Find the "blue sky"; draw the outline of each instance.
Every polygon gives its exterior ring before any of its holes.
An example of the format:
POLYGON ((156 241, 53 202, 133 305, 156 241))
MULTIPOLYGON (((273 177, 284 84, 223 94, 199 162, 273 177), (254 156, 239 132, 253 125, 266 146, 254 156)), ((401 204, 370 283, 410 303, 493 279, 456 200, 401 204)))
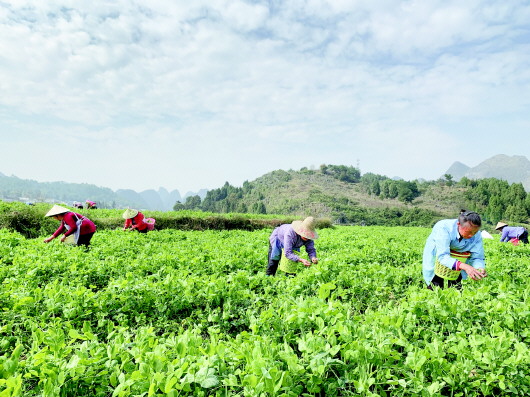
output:
POLYGON ((362 173, 371 172, 392 177, 438 179, 456 160, 473 167, 495 154, 530 156, 530 4, 526 1, 380 1, 376 0, 208 1, 161 0, 139 1, 0 1, 0 172, 26 179, 90 183, 114 189, 178 189, 181 193, 219 187, 227 181, 236 186, 276 169, 318 168, 322 163, 359 166, 362 173))

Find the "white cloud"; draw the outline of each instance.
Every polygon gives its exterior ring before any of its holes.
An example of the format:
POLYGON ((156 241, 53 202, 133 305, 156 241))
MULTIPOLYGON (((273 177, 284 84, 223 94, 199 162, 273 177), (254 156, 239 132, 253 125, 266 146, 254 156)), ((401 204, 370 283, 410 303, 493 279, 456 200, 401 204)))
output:
MULTIPOLYGON (((510 129, 519 140, 526 137, 530 61, 527 23, 530 7, 522 2, 499 2, 480 0, 461 2, 298 0, 282 2, 212 0, 194 2, 155 0, 148 3, 133 1, 79 3, 67 0, 38 3, 27 1, 5 2, 0 5, 0 128, 3 144, 19 145, 7 134, 17 134, 18 141, 39 142, 31 153, 45 165, 36 170, 44 181, 55 165, 38 151, 50 151, 39 137, 43 130, 58 145, 63 141, 89 148, 97 159, 94 172, 86 177, 103 185, 127 181, 132 184, 161 183, 178 169, 191 166, 194 171, 180 181, 187 190, 217 186, 219 179, 243 181, 270 169, 309 166, 290 154, 291 147, 303 148, 317 164, 366 158, 362 162, 375 168, 362 170, 385 173, 401 161, 397 153, 408 153, 405 158, 430 165, 408 168, 403 162, 403 176, 435 177, 452 163, 455 138, 480 127, 485 152, 496 145, 498 129, 510 129), (139 146, 157 154, 146 168, 158 170, 155 178, 125 158, 139 146), (422 152, 413 156, 408 145, 413 136, 421 144, 422 152), (104 171, 113 158, 120 159, 112 174, 104 171), (428 142, 435 142, 437 157, 433 158, 428 142), (130 170, 133 176, 120 176, 130 170)), ((14 158, 0 160, 0 172, 15 162, 14 158)))

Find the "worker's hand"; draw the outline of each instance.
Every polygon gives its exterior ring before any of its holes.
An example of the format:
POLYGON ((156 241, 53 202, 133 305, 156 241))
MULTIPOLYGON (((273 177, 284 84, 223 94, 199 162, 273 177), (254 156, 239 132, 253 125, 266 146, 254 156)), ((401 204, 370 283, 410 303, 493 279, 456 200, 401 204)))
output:
POLYGON ((67 236, 63 236, 60 241, 63 242, 65 241, 66 237, 67 236))
POLYGON ((314 258, 311 258, 311 262, 314 264, 318 264, 318 259, 316 257, 312 257, 314 258))
POLYGON ((44 243, 49 243, 53 238, 54 237, 51 237, 44 239, 44 243))
POLYGON ((302 262, 304 266, 308 267, 312 265, 311 264, 308 260, 301 258, 300 257, 300 262, 302 262))
POLYGON ((460 264, 460 269, 465 271, 470 278, 476 281, 481 279, 487 276, 485 269, 476 269, 474 268, 470 265, 466 264, 460 264))

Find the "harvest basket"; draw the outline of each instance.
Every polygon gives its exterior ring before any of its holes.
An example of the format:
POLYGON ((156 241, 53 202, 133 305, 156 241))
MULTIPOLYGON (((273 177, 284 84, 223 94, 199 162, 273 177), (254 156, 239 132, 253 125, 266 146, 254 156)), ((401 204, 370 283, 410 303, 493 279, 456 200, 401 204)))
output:
POLYGON ((147 225, 147 229, 150 231, 154 230, 155 225, 156 221, 154 218, 145 218, 144 221, 147 225))
MULTIPOLYGON (((290 274, 296 273, 300 267, 300 266, 304 266, 301 263, 293 261, 287 258, 283 249, 282 250, 282 256, 280 260, 279 269, 287 273, 292 273, 290 274)), ((296 255, 300 255, 300 251, 294 251, 292 252, 296 255)))
MULTIPOLYGON (((461 270, 453 270, 443 265, 437 260, 435 262, 435 267, 434 271, 436 275, 444 279, 450 280, 454 280, 458 279, 459 275, 461 274, 461 270)), ((451 249, 450 252, 450 256, 455 259, 463 263, 467 263, 467 261, 472 254, 469 252, 458 252, 451 249)))
POLYGON ((436 260, 435 265, 435 274, 439 277, 449 280, 454 280, 458 279, 458 278, 461 273, 460 271, 456 271, 449 268, 443 265, 436 260))
POLYGON ((67 236, 64 241, 63 243, 66 245, 76 245, 75 237, 74 234, 70 234, 72 235, 67 236))

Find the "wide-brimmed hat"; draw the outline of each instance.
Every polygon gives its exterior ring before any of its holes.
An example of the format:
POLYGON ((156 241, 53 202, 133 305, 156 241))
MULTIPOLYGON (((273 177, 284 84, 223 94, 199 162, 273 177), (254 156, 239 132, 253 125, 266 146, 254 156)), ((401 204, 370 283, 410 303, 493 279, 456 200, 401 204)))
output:
POLYGON ((63 214, 69 212, 70 212, 70 210, 61 206, 57 205, 54 205, 45 215, 45 217, 51 217, 56 215, 63 214))
POLYGON ((506 226, 507 226, 509 225, 503 222, 498 222, 495 228, 495 230, 498 230, 506 226))
POLYGON ((128 209, 124 210, 126 211, 122 214, 122 216, 124 219, 129 219, 133 218, 138 214, 138 210, 128 208, 128 209))
POLYGON ((315 229, 316 223, 315 219, 312 217, 308 217, 302 221, 293 221, 292 226, 293 230, 299 235, 308 239, 314 240, 318 238, 318 235, 315 229))

